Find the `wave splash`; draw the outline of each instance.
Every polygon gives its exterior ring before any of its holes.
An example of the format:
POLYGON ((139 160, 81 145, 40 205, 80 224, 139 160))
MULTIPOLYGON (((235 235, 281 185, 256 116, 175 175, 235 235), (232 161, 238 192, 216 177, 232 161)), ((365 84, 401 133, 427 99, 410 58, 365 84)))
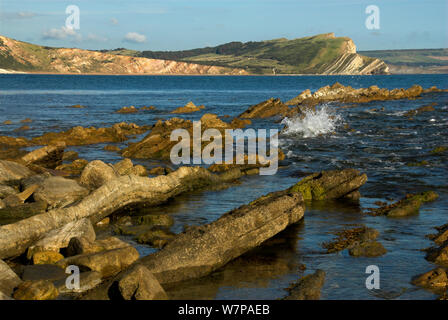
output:
POLYGON ((342 121, 342 117, 334 112, 334 111, 325 105, 320 108, 315 110, 307 110, 302 115, 291 118, 285 117, 280 124, 285 124, 286 126, 282 133, 292 135, 301 134, 305 138, 314 137, 327 134, 334 132, 339 123, 342 121))

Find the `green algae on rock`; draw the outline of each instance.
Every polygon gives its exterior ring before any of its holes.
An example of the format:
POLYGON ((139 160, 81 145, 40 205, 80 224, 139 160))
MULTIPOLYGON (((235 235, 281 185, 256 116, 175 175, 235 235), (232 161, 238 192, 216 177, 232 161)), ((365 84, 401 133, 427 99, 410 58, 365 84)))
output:
POLYGON ((438 198, 438 194, 433 191, 428 191, 418 194, 407 194, 403 199, 389 205, 374 209, 370 209, 369 214, 377 216, 380 215, 384 215, 390 217, 399 217, 406 216, 417 213, 422 204, 428 202, 434 201, 438 198))
POLYGON ((305 200, 322 200, 337 199, 346 197, 350 198, 350 196, 357 192, 360 187, 367 181, 367 174, 360 174, 359 170, 351 169, 340 170, 324 171, 312 174, 304 178, 292 187, 289 190, 295 192, 300 192, 305 200))

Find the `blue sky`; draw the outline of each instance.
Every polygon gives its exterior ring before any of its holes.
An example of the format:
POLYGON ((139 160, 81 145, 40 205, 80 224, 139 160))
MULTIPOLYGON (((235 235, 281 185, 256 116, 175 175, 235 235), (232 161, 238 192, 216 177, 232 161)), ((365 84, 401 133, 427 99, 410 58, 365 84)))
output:
POLYGON ((129 0, 125 1, 107 0, 0 0, 0 34, 20 40, 49 46, 68 47, 76 47, 88 49, 108 49, 122 47, 140 50, 177 50, 216 45, 232 41, 257 41, 285 37, 290 39, 322 33, 335 32, 336 36, 347 36, 353 39, 359 50, 425 48, 435 48, 448 47, 448 0, 357 0, 219 0, 129 0), (68 5, 77 5, 80 10, 80 30, 72 30, 65 27, 66 15, 65 10, 68 5), (369 15, 365 13, 367 5, 376 5, 380 10, 380 30, 370 30, 366 28, 365 21, 369 15))

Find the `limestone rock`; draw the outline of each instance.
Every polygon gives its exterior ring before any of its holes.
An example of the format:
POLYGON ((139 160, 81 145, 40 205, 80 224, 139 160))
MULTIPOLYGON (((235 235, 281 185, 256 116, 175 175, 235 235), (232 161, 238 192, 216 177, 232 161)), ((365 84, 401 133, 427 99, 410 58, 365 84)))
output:
POLYGON ((189 229, 178 235, 165 246, 162 250, 142 258, 139 262, 143 264, 158 280, 161 284, 186 280, 206 275, 219 268, 283 230, 290 224, 298 222, 303 216, 304 212, 303 199, 301 193, 289 193, 284 191, 269 194, 253 202, 225 214, 217 220, 209 224, 189 229))
POLYGON ((33 259, 33 264, 37 265, 38 264, 53 264, 60 260, 64 259, 63 255, 57 252, 51 251, 40 251, 42 252, 37 252, 33 254, 32 261, 33 259))
POLYGON ((21 284, 14 293, 13 297, 17 300, 52 300, 56 298, 59 294, 58 290, 57 290, 52 282, 43 280, 37 281, 26 281, 21 284))
POLYGON ((448 288, 448 277, 447 273, 444 269, 439 267, 427 272, 420 275, 416 276, 413 278, 411 283, 417 286, 419 286, 429 288, 448 288))
POLYGON ((362 256, 367 257, 376 257, 384 255, 387 251, 382 244, 376 241, 367 241, 365 242, 361 242, 357 244, 356 244, 349 250, 349 254, 352 256, 358 257, 362 256))
POLYGON ((67 247, 71 238, 78 237, 84 237, 88 239, 92 242, 95 240, 96 236, 92 224, 88 219, 85 218, 68 223, 59 229, 55 229, 51 231, 43 238, 36 242, 28 248, 28 253, 27 255, 29 259, 33 256, 35 252, 44 251, 50 251, 59 252, 59 249, 67 247))
POLYGON ((59 176, 55 176, 44 180, 40 185, 38 190, 34 193, 34 199, 37 201, 43 201, 47 203, 50 208, 64 207, 88 195, 89 191, 85 188, 81 186, 74 180, 68 179, 59 176))
POLYGON ((100 272, 103 278, 106 278, 112 276, 127 268, 139 258, 139 252, 133 247, 128 245, 128 247, 98 252, 98 253, 78 255, 66 258, 57 262, 56 265, 65 268, 70 265, 76 265, 82 270, 88 270, 100 272))
POLYGON ((30 176, 34 173, 25 166, 15 162, 4 160, 0 160, 0 183, 12 180, 19 180, 30 176))
POLYGON ((305 200, 325 200, 342 198, 359 189, 367 180, 366 174, 360 174, 359 170, 351 169, 324 171, 319 173, 315 173, 304 178, 291 188, 291 191, 300 192, 303 196, 305 200))
POLYGON ((80 184, 87 187, 92 189, 96 189, 103 185, 106 182, 112 180, 117 177, 117 175, 113 167, 106 164, 100 160, 94 160, 87 165, 84 169, 81 175, 80 180, 80 184))
POLYGON ((170 113, 177 114, 186 113, 190 113, 198 111, 205 108, 206 107, 202 105, 200 106, 196 106, 193 102, 189 101, 184 107, 179 107, 170 113))
POLYGON ((81 293, 92 289, 99 285, 102 281, 102 277, 100 273, 95 271, 89 271, 85 272, 81 272, 80 275, 79 288, 75 288, 71 289, 67 288, 66 279, 62 279, 54 282, 55 286, 58 290, 60 294, 81 293))
POLYGON ((0 292, 2 292, 7 295, 11 295, 13 291, 14 287, 15 288, 22 282, 18 275, 7 265, 4 261, 0 260, 0 292))
POLYGON ((151 273, 148 269, 141 265, 135 265, 116 277, 113 282, 109 290, 109 296, 112 300, 117 297, 126 300, 167 300, 168 298, 164 290, 160 285, 156 278, 151 273))
POLYGON ((246 119, 257 118, 266 118, 276 116, 283 116, 281 117, 291 116, 292 110, 279 99, 270 98, 270 99, 260 103, 252 106, 237 117, 240 118, 246 119))

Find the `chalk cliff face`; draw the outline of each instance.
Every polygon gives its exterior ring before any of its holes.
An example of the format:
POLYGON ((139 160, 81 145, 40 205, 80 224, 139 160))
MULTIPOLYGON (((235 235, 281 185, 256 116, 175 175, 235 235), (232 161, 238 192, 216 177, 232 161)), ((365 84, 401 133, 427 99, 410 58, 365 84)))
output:
POLYGON ((189 74, 193 75, 246 74, 247 72, 242 69, 221 67, 217 66, 201 65, 193 63, 137 57, 124 56, 79 49, 57 48, 51 48, 39 46, 15 40, 0 35, 0 68, 9 70, 35 72, 64 73, 76 73, 133 74, 189 74))

